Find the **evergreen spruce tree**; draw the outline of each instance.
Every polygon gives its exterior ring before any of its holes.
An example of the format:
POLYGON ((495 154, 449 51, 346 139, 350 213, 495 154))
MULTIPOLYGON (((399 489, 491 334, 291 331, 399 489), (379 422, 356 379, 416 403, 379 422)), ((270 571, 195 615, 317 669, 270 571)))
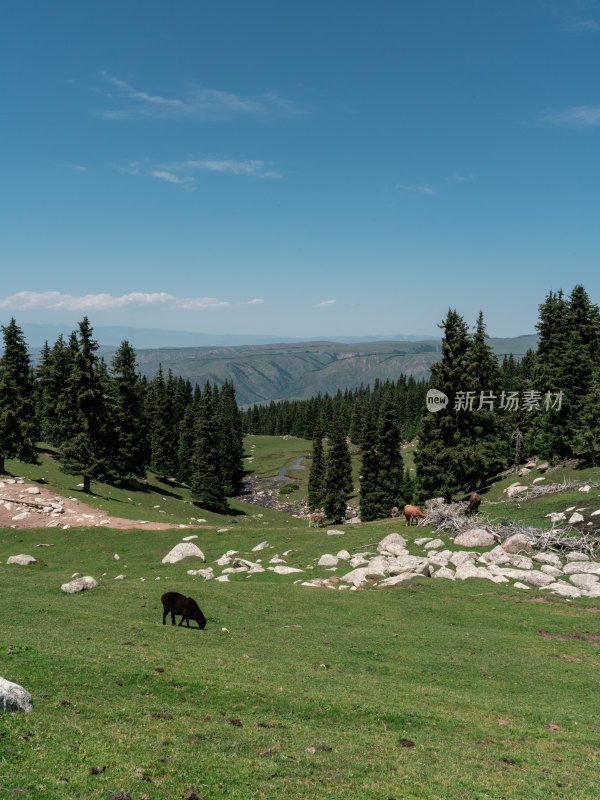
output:
POLYGON ((226 495, 230 496, 234 494, 239 484, 243 471, 243 437, 240 412, 236 400, 233 382, 225 381, 222 387, 218 401, 219 405, 218 416, 221 471, 226 495))
POLYGON ((17 325, 13 317, 7 326, 2 326, 3 342, 3 353, 0 359, 0 474, 5 473, 5 458, 15 458, 30 463, 38 463, 34 445, 35 421, 33 391, 28 350, 22 331, 17 325))
POLYGON ((379 482, 379 458, 377 450, 377 434, 372 413, 368 412, 364 421, 363 436, 363 448, 360 481, 360 517, 363 522, 369 522, 381 517, 380 510, 383 504, 382 492, 379 482))
POLYGON ((379 462, 379 482, 381 495, 380 516, 387 517, 390 513, 391 508, 401 502, 404 478, 403 460, 400 447, 401 443, 400 430, 398 419, 398 410, 393 391, 390 390, 384 397, 379 417, 377 436, 377 450, 379 462))
POLYGON ((158 371, 149 386, 147 405, 147 416, 150 433, 150 468, 155 474, 164 479, 176 473, 177 469, 176 449, 179 439, 175 437, 172 423, 173 417, 171 403, 171 398, 168 393, 161 364, 158 371))
POLYGON ((474 399, 473 410, 467 414, 468 438, 465 442, 468 446, 466 488, 472 491, 481 486, 501 469, 508 465, 509 457, 508 441, 501 417, 502 411, 499 407, 501 373, 497 358, 488 342, 482 313, 480 310, 474 333, 470 338, 467 356, 466 389, 473 392, 474 399))
POLYGON ((219 425, 211 388, 208 382, 204 389, 198 412, 192 464, 191 489, 193 499, 202 505, 214 510, 224 512, 227 507, 227 503, 220 466, 219 425))
POLYGON ((57 404, 57 414, 59 418, 59 433, 61 441, 60 464, 65 473, 83 475, 83 491, 89 493, 91 479, 103 480, 110 471, 110 449, 114 436, 110 431, 108 411, 104 391, 104 378, 96 357, 97 343, 93 338, 89 318, 85 317, 79 324, 79 337, 75 341, 71 336, 70 343, 71 351, 77 343, 77 350, 67 382, 57 404))
POLYGON ((351 460, 340 410, 336 407, 333 417, 329 438, 329 445, 327 453, 324 498, 323 506, 325 515, 335 520, 344 520, 347 501, 352 492, 352 475, 351 460))
POLYGON ((450 502, 454 493, 465 490, 471 476, 468 465, 469 437, 468 412, 455 410, 456 394, 462 388, 467 367, 467 356, 469 348, 469 337, 466 323, 456 310, 450 309, 444 321, 440 326, 444 332, 442 343, 442 359, 431 367, 431 386, 448 395, 447 407, 435 413, 425 412, 421 422, 418 448, 415 454, 415 463, 420 490, 427 496, 443 496, 446 502, 450 502))
POLYGON ((123 340, 112 361, 112 373, 114 377, 114 389, 115 411, 113 423, 116 436, 113 469, 118 478, 144 477, 149 463, 149 446, 145 416, 143 391, 139 375, 136 370, 136 358, 135 351, 128 341, 123 340))
POLYGON ((315 511, 323 507, 324 499, 325 470, 325 462, 323 446, 323 430, 318 422, 313 433, 313 442, 312 459, 308 481, 308 506, 311 511, 315 511))
POLYGON ((590 389, 586 397, 586 404, 581 413, 580 426, 574 445, 581 451, 585 452, 589 457, 593 465, 596 465, 600 451, 600 376, 596 370, 591 382, 590 389))

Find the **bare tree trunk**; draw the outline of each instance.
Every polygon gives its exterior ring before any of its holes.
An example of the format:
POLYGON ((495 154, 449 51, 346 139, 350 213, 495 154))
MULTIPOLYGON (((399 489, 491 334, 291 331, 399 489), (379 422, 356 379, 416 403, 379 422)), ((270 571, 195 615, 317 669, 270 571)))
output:
POLYGON ((86 493, 91 493, 90 478, 89 476, 85 475, 83 477, 83 492, 86 493))
POLYGON ((3 455, 0 455, 0 474, 6 474, 5 465, 5 460, 3 455))

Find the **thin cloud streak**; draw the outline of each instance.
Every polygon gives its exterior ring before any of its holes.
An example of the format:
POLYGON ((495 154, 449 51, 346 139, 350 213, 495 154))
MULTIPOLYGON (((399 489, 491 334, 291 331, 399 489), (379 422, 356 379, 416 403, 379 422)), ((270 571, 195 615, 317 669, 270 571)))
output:
POLYGON ((581 106, 574 106, 562 112, 547 111, 540 115, 539 119, 544 122, 560 127, 577 127, 582 128, 589 127, 593 127, 600 124, 600 106, 596 105, 583 105, 581 106))
POLYGON ((398 190, 401 190, 409 192, 415 192, 428 195, 433 195, 437 194, 437 191, 431 187, 426 185, 412 185, 398 184, 394 187, 398 190))
MULTIPOLYGON (((104 311, 126 311, 140 309, 175 309, 201 311, 206 310, 228 308, 233 303, 212 297, 195 297, 181 298, 164 292, 150 293, 134 292, 118 296, 105 293, 76 296, 55 291, 39 292, 23 291, 4 298, 0 298, 0 308, 19 310, 72 311, 81 312, 104 311)), ((257 298, 246 302, 247 305, 256 305, 262 303, 261 299, 257 298)))
POLYGON ((139 90, 124 80, 105 71, 100 71, 99 75, 109 88, 101 88, 99 92, 112 101, 113 107, 94 112, 104 118, 114 120, 124 120, 140 118, 153 119, 220 119, 243 115, 260 117, 270 115, 296 115, 305 114, 304 110, 273 92, 269 92, 256 97, 243 97, 230 92, 212 89, 193 89, 175 97, 168 97, 139 90))
POLYGON ((567 23, 565 26, 566 31, 578 33, 596 33, 600 32, 600 21, 593 19, 575 18, 567 23))
POLYGON ((329 307, 337 302, 334 298, 329 300, 323 301, 314 305, 317 308, 329 307))

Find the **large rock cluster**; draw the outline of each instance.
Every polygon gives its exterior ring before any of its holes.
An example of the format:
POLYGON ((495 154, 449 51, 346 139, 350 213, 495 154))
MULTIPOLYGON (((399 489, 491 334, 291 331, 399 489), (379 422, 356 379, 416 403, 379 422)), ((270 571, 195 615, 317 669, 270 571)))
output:
MULTIPOLYGON (((301 582, 305 586, 344 589, 368 587, 383 588, 394 586, 418 577, 440 578, 449 580, 484 579, 496 583, 508 583, 512 581, 517 588, 529 589, 533 587, 571 598, 585 597, 600 598, 600 562, 591 560, 587 554, 573 552, 563 557, 551 552, 530 552, 528 556, 516 551, 517 543, 498 545, 486 553, 445 548, 442 540, 423 538, 416 541, 425 551, 423 555, 409 554, 406 541, 400 534, 394 533, 385 537, 377 546, 377 553, 369 552, 356 553, 347 561, 353 569, 336 578, 318 578, 301 582)), ((330 554, 323 554, 318 561, 318 565, 336 569, 341 559, 330 554)))

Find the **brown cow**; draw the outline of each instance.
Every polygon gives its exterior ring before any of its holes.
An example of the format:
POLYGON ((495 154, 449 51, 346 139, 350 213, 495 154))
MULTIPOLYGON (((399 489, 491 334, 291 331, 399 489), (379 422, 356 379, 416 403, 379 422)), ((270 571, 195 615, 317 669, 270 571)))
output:
POLYGON ((478 493, 474 492, 470 496, 469 503, 465 511, 465 515, 469 516, 477 513, 482 500, 481 496, 478 493))
POLYGON ((324 522, 324 515, 321 513, 311 513, 309 516, 309 528, 314 527, 319 528, 324 522))
POLYGON ((411 526, 413 520, 416 520, 418 525, 418 519, 421 518, 425 519, 426 515, 418 506, 410 505, 405 505, 403 512, 406 519, 406 525, 411 526))
POLYGON ((395 505, 391 510, 391 516, 392 518, 396 518, 398 516, 399 510, 395 505))

